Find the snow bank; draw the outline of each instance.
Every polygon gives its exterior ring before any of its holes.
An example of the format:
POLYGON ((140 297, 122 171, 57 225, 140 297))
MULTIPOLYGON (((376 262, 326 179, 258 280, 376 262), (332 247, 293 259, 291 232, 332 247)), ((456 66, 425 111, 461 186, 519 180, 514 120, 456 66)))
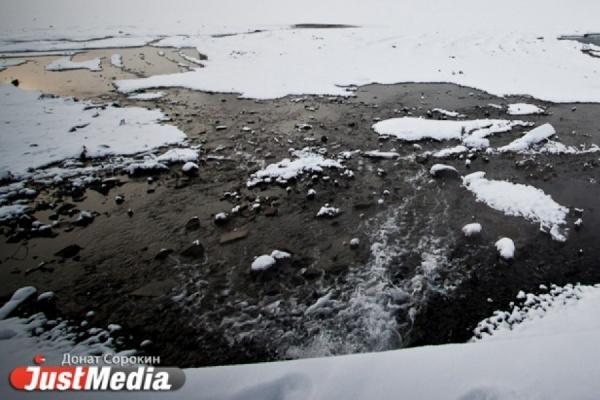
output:
POLYGON ((47 65, 46 65, 45 69, 49 71, 59 71, 81 69, 87 69, 93 71, 100 71, 102 70, 100 58, 95 58, 90 60, 77 62, 73 61, 71 56, 67 56, 56 60, 47 65))
POLYGON ((278 183, 284 184, 293 179, 306 172, 322 172, 324 168, 343 168, 341 161, 326 158, 319 154, 313 152, 308 148, 300 150, 295 150, 290 153, 296 158, 292 160, 286 158, 277 163, 268 165, 267 167, 254 173, 247 182, 247 187, 252 187, 262 182, 266 183, 270 183, 274 181, 278 183))
POLYGON ((463 177, 463 185, 476 196, 477 201, 483 202, 493 209, 500 211, 507 215, 522 217, 530 221, 539 223, 542 230, 551 234, 553 239, 562 241, 558 231, 560 227, 566 224, 566 219, 569 209, 557 203, 540 189, 527 185, 519 184, 498 180, 489 180, 484 177, 486 172, 476 172, 463 177))
POLYGON ((515 103, 513 104, 509 104, 507 108, 507 114, 512 115, 519 115, 540 114, 545 112, 544 108, 531 104, 523 103, 515 103))
POLYGON ((524 151, 528 149, 532 146, 541 142, 553 136, 556 132, 553 126, 547 123, 535 128, 528 132, 520 138, 517 139, 505 146, 498 148, 498 151, 503 152, 520 152, 524 151))
POLYGON ((0 124, 4 127, 0 131, 0 170, 9 170, 15 175, 22 175, 30 168, 38 168, 64 159, 77 158, 83 153, 88 157, 100 157, 119 154, 133 154, 145 151, 167 144, 181 143, 187 136, 176 127, 160 124, 165 116, 159 111, 133 107, 96 106, 87 102, 76 102, 70 99, 41 96, 39 92, 21 90, 11 85, 1 85, 0 90, 0 124))

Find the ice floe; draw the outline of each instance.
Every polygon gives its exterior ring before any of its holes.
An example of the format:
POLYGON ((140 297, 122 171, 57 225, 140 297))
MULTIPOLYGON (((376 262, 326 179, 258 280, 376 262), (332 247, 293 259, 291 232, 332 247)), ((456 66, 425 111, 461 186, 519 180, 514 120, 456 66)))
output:
POLYGON ((522 217, 530 221, 539 223, 542 230, 551 234, 552 238, 559 241, 564 241, 565 237, 559 232, 566 223, 566 219, 569 209, 559 204, 541 190, 532 186, 521 184, 517 184, 502 180, 489 180, 485 178, 485 172, 476 172, 463 177, 463 185, 475 195, 476 199, 494 209, 502 212, 507 215, 522 217))

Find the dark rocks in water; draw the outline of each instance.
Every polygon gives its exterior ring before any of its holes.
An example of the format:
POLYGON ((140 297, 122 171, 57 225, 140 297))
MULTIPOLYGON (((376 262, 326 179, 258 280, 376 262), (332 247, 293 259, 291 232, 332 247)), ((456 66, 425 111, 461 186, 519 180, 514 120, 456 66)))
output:
POLYGON ((54 254, 55 256, 63 258, 71 258, 77 255, 83 248, 76 244, 72 244, 67 246, 55 253, 54 254))
POLYGON ((205 251, 204 246, 198 241, 200 240, 195 240, 192 244, 192 245, 187 248, 183 251, 182 250, 181 255, 185 257, 196 258, 202 258, 204 255, 205 251))
POLYGON ((162 260, 168 257, 169 255, 173 253, 173 249, 165 248, 163 248, 156 254, 155 259, 158 260, 162 260))
POLYGON ((198 216, 193 216, 195 217, 190 218, 186 224, 185 228, 187 229, 185 230, 196 230, 200 228, 200 220, 198 216))
POLYGON ((219 242, 221 245, 229 243, 246 238, 247 237, 249 233, 248 229, 244 228, 243 228, 236 230, 225 233, 220 236, 220 238, 219 242))

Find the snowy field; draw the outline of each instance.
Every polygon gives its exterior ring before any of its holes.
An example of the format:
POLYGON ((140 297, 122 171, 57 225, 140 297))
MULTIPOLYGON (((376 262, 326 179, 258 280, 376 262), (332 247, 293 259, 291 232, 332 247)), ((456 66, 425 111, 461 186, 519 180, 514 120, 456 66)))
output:
MULTIPOLYGON (((600 47, 560 37, 599 31, 600 2, 547 0, 487 2, 472 0, 439 3, 428 0, 334 1, 129 1, 26 0, 3 3, 0 20, 0 73, 32 64, 36 54, 57 57, 39 67, 43 74, 104 73, 115 89, 92 99, 59 96, 21 88, 17 79, 0 86, 0 224, 8 245, 59 236, 103 243, 105 231, 83 231, 89 225, 118 230, 134 244, 124 249, 118 236, 105 241, 121 257, 143 263, 174 262, 159 282, 185 281, 163 291, 171 304, 193 314, 186 325, 202 327, 232 348, 266 338, 277 358, 300 360, 186 369, 187 382, 179 392, 119 394, 118 398, 237 399, 441 399, 472 400, 597 399, 599 392, 600 287, 591 284, 537 285, 534 293, 516 292, 507 310, 490 295, 483 303, 496 310, 469 332, 470 342, 392 350, 410 342, 418 312, 426 312, 430 299, 448 298, 475 274, 495 273, 497 287, 583 276, 588 284, 593 278, 582 258, 594 228, 581 239, 582 220, 598 221, 594 208, 599 153, 596 116, 576 112, 600 101, 600 47), (462 92, 457 108, 441 107, 439 97, 407 93, 397 104, 383 94, 380 105, 357 99, 364 84, 455 83, 462 92), (143 47, 156 52, 155 56, 176 64, 180 72, 148 75, 134 69, 118 49, 143 47), (105 196, 113 188, 131 184, 133 192, 112 192, 110 206, 132 201, 111 215, 106 201, 83 195, 92 187, 105 196), (113 54, 76 61, 71 52, 103 48, 113 54), (295 228, 313 236, 290 251, 282 239, 303 240, 295 228), (70 195, 74 204, 49 219, 50 211, 70 195), (203 105, 184 103, 195 95, 177 88, 202 92, 203 105), (252 243, 234 251, 219 246, 245 240, 252 243), (325 273, 314 270, 325 259, 335 261, 325 273), (569 129, 579 117, 588 130, 569 129), (178 52, 177 61, 164 55, 166 47, 178 52), (161 246, 183 236, 186 245, 161 246), (570 263, 561 272, 555 258, 570 263), (560 181, 559 169, 573 174, 560 181), (478 265, 471 259, 487 252, 478 265), (217 98, 203 92, 234 95, 217 98), (478 102, 494 95, 494 103, 478 102), (148 247, 144 235, 156 240, 148 247), (104 211, 87 211, 91 204, 104 211), (198 56, 183 53, 196 48, 198 56)), ((136 353, 145 341, 125 350, 118 323, 88 328, 93 312, 80 321, 54 319, 38 310, 57 295, 33 283, 16 291, 0 309, 0 371, 5 377, 13 366, 29 363, 33 352, 40 352, 55 364, 62 354, 136 353), (27 306, 36 313, 20 315, 27 306)), ((130 284, 156 278, 128 263, 116 284, 94 269, 107 257, 89 258, 79 281, 106 280, 112 297, 130 299, 139 296, 154 306, 157 288, 130 284)), ((34 257, 37 266, 5 273, 43 285, 45 262, 34 257)), ((54 394, 16 394, 2 383, 1 398, 55 398, 54 394)), ((87 393, 76 398, 106 398, 103 393, 87 393)), ((379 101, 375 89, 369 101, 379 101)))

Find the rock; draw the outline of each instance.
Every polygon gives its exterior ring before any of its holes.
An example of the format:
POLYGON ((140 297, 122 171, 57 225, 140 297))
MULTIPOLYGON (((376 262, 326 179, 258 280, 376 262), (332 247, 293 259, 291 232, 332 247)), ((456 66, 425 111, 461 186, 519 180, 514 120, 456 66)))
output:
POLYGON ((269 217, 273 217, 278 215, 278 209, 275 207, 267 207, 264 212, 265 216, 269 217))
POLYGON ((159 281, 154 281, 147 284, 129 293, 134 296, 145 297, 157 297, 162 296, 168 293, 171 289, 177 285, 176 281, 169 279, 159 281))
POLYGON ((119 205, 121 204, 125 201, 124 196, 120 195, 116 195, 118 196, 115 196, 115 203, 119 205))
POLYGON ((132 217, 134 214, 133 210, 131 208, 127 210, 127 215, 130 217, 132 217))
POLYGON ((205 251, 204 247, 200 242, 199 240, 195 240, 188 248, 181 252, 181 255, 185 257, 196 258, 202 258, 204 255, 205 251))
POLYGON ((415 161, 420 164, 426 164, 430 157, 428 153, 424 153, 426 154, 417 154, 415 158, 415 161))
POLYGON ((75 225, 80 226, 86 226, 90 224, 94 221, 94 216, 91 212, 87 211, 81 211, 77 217, 76 218, 72 223, 75 225))
POLYGON ((186 162, 182 167, 182 171, 185 175, 190 176, 194 176, 198 174, 199 167, 196 163, 192 162, 186 162))
POLYGON ((309 200, 314 200, 316 198, 316 194, 317 194, 316 190, 315 190, 311 188, 311 189, 308 190, 306 197, 309 200))
POLYGON ((173 253, 173 249, 163 248, 162 247, 155 257, 155 259, 159 260, 163 260, 164 259, 168 256, 173 253))
POLYGON ((435 178, 453 178, 457 179, 461 177, 459 173, 453 166, 442 164, 436 164, 431 167, 430 171, 430 175, 435 178))
POLYGON ((200 220, 198 216, 194 216, 186 223, 186 227, 185 225, 186 230, 196 230, 200 228, 200 220))
POLYGON ((229 219, 229 218, 228 214, 224 212, 219 212, 221 213, 217 213, 214 217, 214 220, 215 224, 219 225, 223 225, 227 223, 229 219))
POLYGON ((18 79, 13 79, 11 82, 12 85, 16 87, 18 87, 20 83, 18 79))
POLYGON ((71 258, 77 255, 82 249, 83 248, 76 244, 72 244, 67 246, 55 253, 53 254, 56 256, 63 258, 71 258))
POLYGON ((241 229, 236 230, 225 233, 221 235, 219 242, 221 245, 229 243, 246 238, 248 235, 249 231, 245 228, 241 228, 241 229))
POLYGON ((354 238, 352 239, 351 239, 349 244, 351 249, 356 249, 358 248, 360 244, 360 240, 358 238, 354 238))

